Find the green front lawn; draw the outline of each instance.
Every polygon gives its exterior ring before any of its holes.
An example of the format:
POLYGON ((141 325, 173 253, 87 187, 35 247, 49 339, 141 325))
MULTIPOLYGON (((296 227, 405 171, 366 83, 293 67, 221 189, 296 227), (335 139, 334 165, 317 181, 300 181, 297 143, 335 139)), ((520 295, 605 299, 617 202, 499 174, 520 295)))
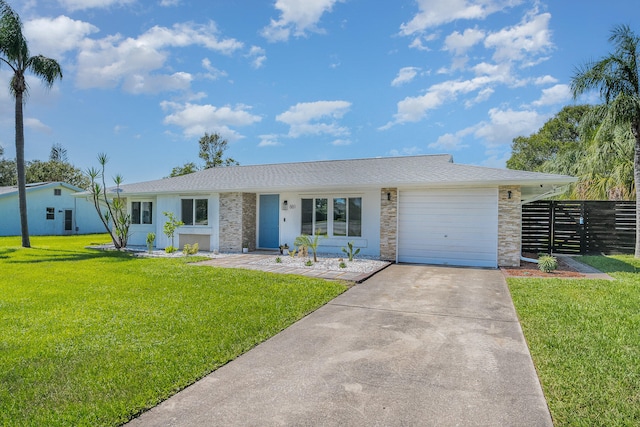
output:
POLYGON ((250 271, 189 265, 186 259, 159 259, 135 258, 127 254, 84 249, 89 244, 109 241, 105 235, 66 237, 31 237, 32 249, 20 249, 20 238, 0 238, 0 426, 119 425, 250 349, 343 292, 345 285, 323 280, 250 271))
POLYGON ((582 257, 581 261, 590 264, 614 277, 616 281, 596 280, 530 279, 508 278, 508 283, 554 422, 556 426, 640 426, 640 261, 630 256, 582 257))

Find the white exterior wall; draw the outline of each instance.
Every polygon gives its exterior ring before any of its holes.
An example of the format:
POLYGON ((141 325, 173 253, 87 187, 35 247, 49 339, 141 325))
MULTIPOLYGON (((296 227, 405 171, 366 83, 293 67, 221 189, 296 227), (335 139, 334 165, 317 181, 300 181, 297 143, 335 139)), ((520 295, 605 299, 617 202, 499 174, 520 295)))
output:
MULTIPOLYGON (((162 212, 173 212, 177 219, 181 220, 181 199, 187 198, 202 199, 208 199, 208 226, 183 226, 178 228, 174 235, 174 246, 178 247, 179 241, 179 236, 182 234, 210 235, 210 247, 212 251, 219 249, 219 195, 216 193, 206 195, 159 195, 154 201, 153 226, 136 226, 136 233, 131 236, 129 243, 132 245, 146 245, 146 236, 149 231, 154 231, 156 234, 156 247, 160 249, 165 248, 171 244, 171 240, 163 233, 163 227, 168 218, 162 212)), ((147 199, 131 197, 128 201, 129 204, 134 201, 152 201, 151 199, 147 199)))
MULTIPOLYGON (((280 240, 281 244, 287 243, 291 248, 296 238, 301 234, 301 199, 306 198, 326 198, 331 199, 335 197, 362 197, 362 237, 332 237, 320 238, 318 252, 330 254, 342 254, 341 248, 347 246, 348 241, 354 241, 354 248, 361 248, 360 254, 375 257, 380 256, 380 210, 379 189, 374 190, 348 192, 342 191, 310 193, 280 193, 280 240), (282 205, 285 199, 288 203, 288 210, 282 210, 282 205)), ((328 213, 332 217, 332 210, 328 213)))
MULTIPOLYGON (((61 185, 48 185, 40 187, 27 189, 27 209, 29 235, 50 235, 104 233, 105 230, 94 207, 92 202, 83 198, 73 198, 74 191, 61 185), (73 210, 72 230, 65 233, 64 226, 64 210, 73 210), (54 208, 54 219, 46 220, 46 211, 47 207, 54 208), (55 196, 53 189, 61 189, 61 196, 55 196)), ((0 197, 0 236, 15 236, 21 234, 18 192, 0 197)))

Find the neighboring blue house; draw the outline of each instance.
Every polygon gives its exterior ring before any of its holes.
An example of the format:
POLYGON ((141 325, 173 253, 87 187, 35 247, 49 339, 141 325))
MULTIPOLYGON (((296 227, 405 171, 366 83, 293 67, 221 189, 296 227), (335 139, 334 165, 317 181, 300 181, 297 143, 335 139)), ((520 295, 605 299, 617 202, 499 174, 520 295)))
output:
MULTIPOLYGON (((29 235, 63 235, 101 233, 106 232, 91 200, 72 196, 76 193, 83 191, 82 189, 64 182, 48 182, 27 184, 27 202, 29 235)), ((12 236, 21 234, 18 194, 17 186, 0 187, 0 236, 12 236)))

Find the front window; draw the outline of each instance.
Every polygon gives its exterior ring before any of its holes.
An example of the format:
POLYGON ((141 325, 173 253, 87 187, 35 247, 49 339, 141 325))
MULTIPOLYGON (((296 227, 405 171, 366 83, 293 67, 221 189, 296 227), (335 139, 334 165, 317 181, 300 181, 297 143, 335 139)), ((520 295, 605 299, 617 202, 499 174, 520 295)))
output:
POLYGON ((152 224, 152 209, 153 202, 132 202, 131 215, 131 220, 132 224, 152 224))
POLYGON ((329 234, 329 230, 332 230, 332 236, 341 237, 347 236, 352 237, 361 237, 361 219, 362 215, 361 210, 362 198, 358 197, 353 198, 341 197, 336 197, 332 199, 324 198, 302 199, 301 221, 302 225, 301 230, 302 234, 310 235, 319 234, 329 234), (328 215, 332 208, 333 216, 328 215), (333 206, 328 206, 331 201, 333 206))
POLYGON ((46 210, 46 220, 54 220, 55 218, 55 208, 51 207, 47 207, 46 210))
POLYGON ((185 225, 208 225, 208 199, 182 199, 181 203, 182 219, 185 225))

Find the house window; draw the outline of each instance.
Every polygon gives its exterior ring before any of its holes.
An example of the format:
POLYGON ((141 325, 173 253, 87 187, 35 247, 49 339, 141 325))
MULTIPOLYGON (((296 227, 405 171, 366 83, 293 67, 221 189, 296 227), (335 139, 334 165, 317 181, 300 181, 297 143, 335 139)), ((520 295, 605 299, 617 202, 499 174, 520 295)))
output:
POLYGON ((132 224, 152 224, 152 209, 153 202, 132 202, 131 215, 131 220, 132 224))
POLYGON ((362 198, 336 197, 332 199, 324 198, 302 199, 301 209, 302 221, 301 233, 309 235, 320 234, 328 234, 330 229, 333 236, 338 236, 361 237, 361 210, 362 198), (332 203, 333 216, 329 216, 330 207, 329 204, 330 199, 332 203))
POLYGON ((61 189, 54 189, 54 196, 61 196, 61 189))
POLYGON ((208 199, 182 199, 181 202, 182 220, 185 225, 208 225, 208 199))
POLYGON ((361 237, 361 198, 347 198, 342 197, 333 199, 333 235, 338 236, 361 237))
POLYGON ((46 210, 46 220, 54 220, 55 218, 55 208, 51 207, 47 207, 46 210))

